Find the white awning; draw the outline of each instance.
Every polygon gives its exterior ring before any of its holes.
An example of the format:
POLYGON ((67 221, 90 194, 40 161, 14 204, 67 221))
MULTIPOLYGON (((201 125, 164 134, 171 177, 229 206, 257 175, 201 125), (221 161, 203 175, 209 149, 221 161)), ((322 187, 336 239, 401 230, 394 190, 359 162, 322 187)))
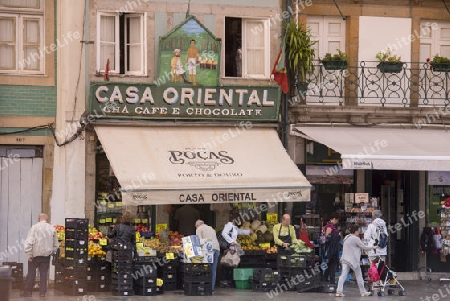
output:
POLYGON ((310 200, 310 184, 285 151, 274 129, 269 128, 221 127, 196 127, 190 126, 168 127, 133 127, 95 126, 95 129, 122 189, 122 201, 126 205, 201 203, 242 202, 301 202, 310 200))
POLYGON ((450 132, 444 129, 429 129, 377 128, 343 127, 319 126, 301 126, 292 127, 294 131, 298 131, 302 134, 308 136, 310 140, 316 141, 333 149, 341 154, 342 162, 343 169, 369 169, 392 170, 420 170, 433 171, 450 170, 450 132))

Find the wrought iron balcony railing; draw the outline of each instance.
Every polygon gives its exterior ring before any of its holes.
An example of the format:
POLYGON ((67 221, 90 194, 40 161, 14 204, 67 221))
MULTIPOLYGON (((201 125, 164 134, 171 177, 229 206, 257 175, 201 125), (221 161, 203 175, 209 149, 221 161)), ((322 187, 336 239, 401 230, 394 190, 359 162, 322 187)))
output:
MULTIPOLYGON (((306 93, 306 103, 303 97, 291 100, 291 102, 300 102, 308 104, 343 105, 350 103, 359 105, 386 106, 432 106, 445 107, 450 105, 449 93, 450 75, 450 64, 432 67, 427 63, 403 63, 397 71, 382 71, 377 66, 379 62, 360 61, 357 67, 349 65, 346 69, 326 70, 324 66, 317 61, 313 72, 307 79, 308 87, 306 93)), ((305 95, 305 92, 300 91, 300 95, 305 95)))

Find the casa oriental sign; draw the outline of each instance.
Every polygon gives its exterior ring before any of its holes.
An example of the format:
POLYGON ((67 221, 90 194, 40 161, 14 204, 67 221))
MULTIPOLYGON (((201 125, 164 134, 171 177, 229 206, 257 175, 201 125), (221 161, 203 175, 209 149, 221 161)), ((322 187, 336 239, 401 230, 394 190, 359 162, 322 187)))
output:
POLYGON ((138 83, 128 84, 124 83, 92 82, 90 92, 90 109, 95 118, 166 119, 207 120, 222 120, 235 121, 239 120, 268 121, 276 122, 278 118, 278 112, 280 96, 280 89, 276 86, 215 86, 211 87, 177 86, 161 86, 138 83))

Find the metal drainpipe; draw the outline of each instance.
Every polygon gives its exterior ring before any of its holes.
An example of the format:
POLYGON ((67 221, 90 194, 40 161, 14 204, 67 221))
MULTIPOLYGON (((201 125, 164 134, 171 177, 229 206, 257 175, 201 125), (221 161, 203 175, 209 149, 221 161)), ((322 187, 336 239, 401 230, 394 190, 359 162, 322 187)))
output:
POLYGON ((84 67, 85 75, 85 110, 90 108, 89 107, 89 90, 90 86, 89 81, 89 52, 88 45, 90 45, 86 42, 89 41, 89 0, 85 0, 85 2, 84 31, 83 35, 85 56, 85 69, 84 67))
MULTIPOLYGON (((288 150, 288 119, 289 121, 288 114, 288 110, 289 94, 289 90, 288 93, 284 95, 285 102, 284 103, 284 115, 282 121, 283 140, 283 144, 285 149, 288 150)), ((289 9, 291 2, 290 0, 286 0, 286 8, 289 12, 290 11, 289 9)), ((290 15, 289 13, 286 21, 287 21, 288 24, 290 21, 290 15)), ((284 61, 288 64, 289 62, 284 61)))

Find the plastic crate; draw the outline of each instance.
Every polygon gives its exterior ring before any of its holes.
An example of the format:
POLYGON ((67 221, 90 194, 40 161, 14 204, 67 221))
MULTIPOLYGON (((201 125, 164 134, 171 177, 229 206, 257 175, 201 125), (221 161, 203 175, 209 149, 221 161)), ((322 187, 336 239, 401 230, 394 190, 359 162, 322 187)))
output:
POLYGON ((67 239, 66 237, 65 242, 65 247, 76 248, 87 248, 88 242, 88 240, 83 240, 71 239, 67 239))
POLYGON ((132 274, 127 272, 123 273, 119 273, 114 273, 111 275, 111 279, 114 280, 119 281, 133 279, 133 278, 132 274))
POLYGON ((278 272, 276 269, 275 271, 269 268, 254 268, 252 277, 254 282, 277 282, 278 280, 278 272))
POLYGON ((194 272, 190 273, 184 273, 184 282, 197 282, 212 281, 212 272, 194 272))
POLYGON ((87 231, 89 224, 89 219, 85 218, 66 218, 65 221, 65 228, 74 229, 86 229, 87 231))
POLYGON ((157 257, 155 256, 140 256, 136 257, 136 263, 149 264, 155 262, 157 262, 157 257))
POLYGON ((251 289, 252 287, 251 282, 248 280, 235 280, 235 285, 237 289, 251 289))
POLYGON ((212 294, 212 282, 193 282, 189 283, 185 283, 184 288, 184 294, 187 296, 211 296, 212 294))
POLYGON ((148 296, 154 296, 158 294, 158 291, 156 286, 152 286, 144 287, 140 286, 136 287, 135 285, 134 289, 135 295, 148 296))
POLYGON ((241 261, 240 259, 239 267, 244 268, 263 267, 266 264, 265 255, 244 255, 240 257, 241 261))
POLYGON ((116 279, 112 278, 111 281, 112 286, 124 286, 133 285, 134 281, 134 279, 133 278, 123 279, 116 279))
POLYGON ((252 282, 252 290, 254 291, 258 291, 267 292, 276 288, 278 284, 278 281, 274 281, 276 282, 252 282))
POLYGON ((135 264, 134 267, 135 275, 141 277, 156 277, 157 275, 157 270, 153 264, 135 264))
POLYGON ((88 237, 89 235, 88 230, 80 230, 70 229, 66 229, 65 232, 65 240, 77 240, 88 241, 88 237))
POLYGON ((144 287, 151 286, 156 286, 157 280, 157 278, 155 277, 140 277, 136 279, 134 279, 134 284, 135 288, 137 286, 141 287, 146 286, 144 287))
POLYGON ((278 267, 297 268, 306 268, 307 266, 307 260, 305 256, 301 255, 279 255, 278 258, 278 262, 277 260, 278 267))
POLYGON ((304 277, 305 278, 299 277, 297 281, 296 288, 297 292, 302 292, 322 289, 322 285, 320 279, 321 275, 318 273, 313 274, 309 273, 311 274, 305 274, 304 277))
POLYGON ((177 288, 177 279, 175 278, 172 279, 174 280, 163 280, 163 286, 164 290, 169 291, 176 290, 177 288))
POLYGON ((133 296, 134 294, 134 289, 129 289, 131 288, 126 289, 118 288, 112 288, 112 294, 115 296, 133 296))
POLYGON ((183 268, 184 273, 201 272, 211 272, 212 270, 212 264, 200 263, 202 264, 192 263, 184 263, 183 268))
POLYGON ((239 281, 243 280, 248 281, 250 277, 254 276, 253 275, 253 268, 235 268, 233 271, 233 280, 239 280, 239 281))

